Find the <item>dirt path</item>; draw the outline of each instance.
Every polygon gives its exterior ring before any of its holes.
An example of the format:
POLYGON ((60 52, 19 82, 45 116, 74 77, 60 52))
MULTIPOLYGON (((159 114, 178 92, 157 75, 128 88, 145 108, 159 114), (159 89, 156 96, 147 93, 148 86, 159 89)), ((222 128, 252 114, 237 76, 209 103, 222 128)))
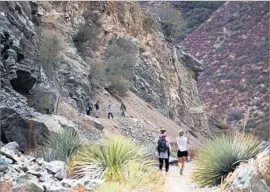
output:
POLYGON ((175 166, 171 166, 168 175, 164 177, 166 177, 165 188, 164 192, 214 192, 218 190, 211 188, 199 188, 192 182, 191 178, 192 170, 193 166, 192 163, 186 163, 186 166, 182 175, 179 174, 179 167, 175 166))

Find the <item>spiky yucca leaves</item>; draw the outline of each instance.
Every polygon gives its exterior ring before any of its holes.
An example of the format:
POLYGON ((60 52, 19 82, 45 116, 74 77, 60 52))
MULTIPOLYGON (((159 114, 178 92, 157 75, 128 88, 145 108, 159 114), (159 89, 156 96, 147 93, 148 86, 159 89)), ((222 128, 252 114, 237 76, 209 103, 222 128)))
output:
POLYGON ((149 167, 145 167, 145 166, 133 160, 132 160, 130 161, 129 161, 126 167, 123 180, 119 181, 110 182, 106 182, 98 187, 96 191, 97 192, 105 192, 110 191, 114 192, 125 191, 145 191, 143 192, 157 191, 161 189, 165 182, 164 178, 160 177, 160 174, 149 167))
POLYGON ((247 160, 255 156, 259 153, 261 147, 260 142, 258 139, 251 135, 245 135, 237 133, 230 133, 221 135, 211 140, 206 144, 199 150, 198 157, 195 161, 195 167, 193 173, 193 180, 201 186, 211 185, 212 186, 220 184, 222 180, 242 162, 247 160))
POLYGON ((65 161, 65 162, 69 160, 76 152, 76 151, 80 144, 80 137, 77 131, 71 128, 65 128, 65 129, 59 132, 50 132, 48 136, 47 135, 43 141, 43 145, 41 147, 41 156, 43 156, 46 161, 58 160, 65 161))
POLYGON ((107 181, 120 181, 124 180, 125 175, 129 162, 134 161, 139 163, 146 168, 156 163, 147 155, 141 153, 141 146, 127 138, 122 136, 112 136, 107 139, 103 139, 100 143, 91 142, 86 145, 81 147, 74 158, 70 163, 71 173, 75 179, 76 178, 82 177, 85 175, 90 175, 94 179, 104 179, 107 181))
POLYGON ((157 149, 156 150, 157 146, 152 142, 150 141, 146 141, 144 142, 143 142, 142 146, 141 150, 142 148, 142 153, 149 155, 153 156, 151 157, 155 156, 157 149))

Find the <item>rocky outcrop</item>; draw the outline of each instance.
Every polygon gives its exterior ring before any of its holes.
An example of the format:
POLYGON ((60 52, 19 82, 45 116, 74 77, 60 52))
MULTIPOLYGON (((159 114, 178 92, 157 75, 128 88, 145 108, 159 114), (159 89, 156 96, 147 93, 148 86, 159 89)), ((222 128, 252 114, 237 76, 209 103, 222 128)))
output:
POLYGON ((37 81, 39 74, 39 67, 34 61, 36 57, 37 37, 35 31, 35 26, 31 20, 35 20, 37 24, 40 19, 35 7, 37 7, 36 3, 32 3, 20 2, 1 2, 0 7, 1 14, 0 16, 1 54, 1 60, 2 64, 1 67, 1 71, 5 72, 1 79, 2 86, 6 84, 13 87, 13 89, 19 92, 29 92, 37 81))
POLYGON ((86 177, 78 179, 74 179, 68 178, 68 172, 66 163, 61 161, 55 161, 47 162, 40 158, 36 158, 31 156, 27 156, 22 154, 18 151, 19 145, 15 142, 11 142, 2 147, 0 151, 0 191, 11 192, 19 192, 23 191, 27 192, 60 191, 64 191, 69 192, 74 191, 77 186, 83 186, 85 191, 90 191, 97 185, 104 181, 98 180, 91 180, 86 177))
POLYGON ((226 180, 230 185, 230 189, 236 192, 242 192, 246 191, 255 192, 260 192, 269 191, 270 189, 270 163, 269 165, 270 159, 270 147, 269 143, 268 143, 265 150, 259 154, 258 154, 256 158, 252 159, 250 159, 247 163, 243 163, 239 165, 235 171, 227 176, 226 180))
POLYGON ((42 123, 35 120, 30 117, 24 116, 24 114, 21 114, 12 109, 4 107, 0 107, 1 119, 1 140, 5 143, 13 141, 17 141, 20 145, 21 149, 25 151, 29 149, 29 147, 34 147, 41 143, 40 141, 48 132, 49 131, 47 127, 42 123))
POLYGON ((13 90, 9 89, 2 89, 0 92, 1 104, 0 102, 1 125, 1 141, 5 143, 16 141, 20 146, 21 150, 27 151, 31 148, 33 148, 40 143, 40 139, 46 134, 47 134, 49 130, 45 124, 37 120, 36 117, 38 114, 32 109, 27 106, 26 98, 17 93, 13 90))

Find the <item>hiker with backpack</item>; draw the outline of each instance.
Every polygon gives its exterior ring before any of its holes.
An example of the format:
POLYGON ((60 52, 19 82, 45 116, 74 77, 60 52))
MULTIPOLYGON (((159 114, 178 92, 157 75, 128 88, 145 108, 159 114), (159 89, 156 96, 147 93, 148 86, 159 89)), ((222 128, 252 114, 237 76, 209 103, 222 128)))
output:
POLYGON ((159 160, 159 170, 162 171, 164 160, 165 162, 165 168, 166 174, 169 170, 169 159, 171 148, 170 144, 169 139, 166 133, 166 129, 165 131, 164 129, 159 132, 161 132, 161 136, 160 134, 157 144, 157 153, 159 160))
POLYGON ((95 106, 95 111, 96 109, 95 114, 96 118, 100 117, 99 116, 99 110, 100 108, 99 101, 97 101, 94 106, 95 106))
POLYGON ((122 101, 120 108, 121 112, 121 116, 125 117, 126 107, 123 103, 122 101))
POLYGON ((110 116, 113 120, 113 112, 112 107, 111 100, 109 100, 108 111, 108 119, 110 119, 110 116))
POLYGON ((178 164, 180 168, 180 175, 183 175, 183 172, 185 164, 186 159, 188 155, 188 139, 185 135, 184 131, 182 130, 179 131, 179 135, 176 139, 177 144, 178 148, 177 156, 178 158, 178 164))
POLYGON ((93 106, 91 102, 90 104, 89 101, 86 106, 86 114, 90 116, 92 109, 93 111, 93 106))

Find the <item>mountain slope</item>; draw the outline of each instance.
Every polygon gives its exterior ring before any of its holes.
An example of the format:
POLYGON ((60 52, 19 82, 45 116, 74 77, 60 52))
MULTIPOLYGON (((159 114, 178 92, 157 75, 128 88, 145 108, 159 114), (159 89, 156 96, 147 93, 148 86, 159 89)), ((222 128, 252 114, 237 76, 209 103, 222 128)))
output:
POLYGON ((266 138, 269 138, 268 134, 269 120, 269 2, 227 2, 221 8, 216 11, 208 21, 203 24, 183 41, 182 44, 189 52, 205 64, 205 69, 200 75, 198 80, 199 88, 202 94, 203 100, 209 110, 216 114, 220 114, 226 120, 231 123, 238 122, 242 126, 244 114, 250 113, 247 128, 251 131, 255 131, 266 138))
MULTIPOLYGON (((40 143, 40 136, 50 131, 57 131, 62 127, 71 126, 82 132, 87 139, 95 139, 103 136, 115 123, 106 120, 107 106, 108 100, 114 100, 116 107, 120 103, 114 99, 116 93, 108 88, 107 84, 113 83, 113 80, 122 80, 118 73, 116 78, 104 83, 105 75, 99 78, 99 67, 109 69, 120 62, 124 67, 130 63, 129 58, 132 58, 132 66, 130 76, 120 83, 129 85, 132 92, 132 97, 126 97, 138 104, 136 106, 127 104, 129 109, 135 108, 131 118, 116 120, 116 125, 126 129, 130 126, 140 126, 140 131, 134 133, 135 139, 148 140, 153 140, 153 135, 158 134, 160 126, 170 130, 170 135, 175 136, 179 128, 171 119, 186 130, 190 128, 206 136, 210 135, 207 119, 198 93, 196 79, 197 73, 203 69, 202 64, 191 56, 182 51, 180 47, 166 41, 164 36, 159 29, 159 23, 156 21, 135 2, 8 2, 0 2, 1 66, 1 75, 0 108, 2 125, 1 130, 1 140, 5 143, 16 140, 24 151, 40 143), (102 119, 91 118, 84 115, 86 102, 94 102, 101 100, 102 108, 102 119), (148 116, 150 123, 141 124, 148 116), (110 50, 114 51, 115 55, 109 56, 110 50), (147 112, 148 104, 153 111, 147 112), (104 123, 103 128, 98 120, 104 123), (139 134, 146 133, 143 137, 139 134)), ((125 102, 131 102, 124 97, 125 102)), ((120 134, 126 134, 122 130, 120 134)))

